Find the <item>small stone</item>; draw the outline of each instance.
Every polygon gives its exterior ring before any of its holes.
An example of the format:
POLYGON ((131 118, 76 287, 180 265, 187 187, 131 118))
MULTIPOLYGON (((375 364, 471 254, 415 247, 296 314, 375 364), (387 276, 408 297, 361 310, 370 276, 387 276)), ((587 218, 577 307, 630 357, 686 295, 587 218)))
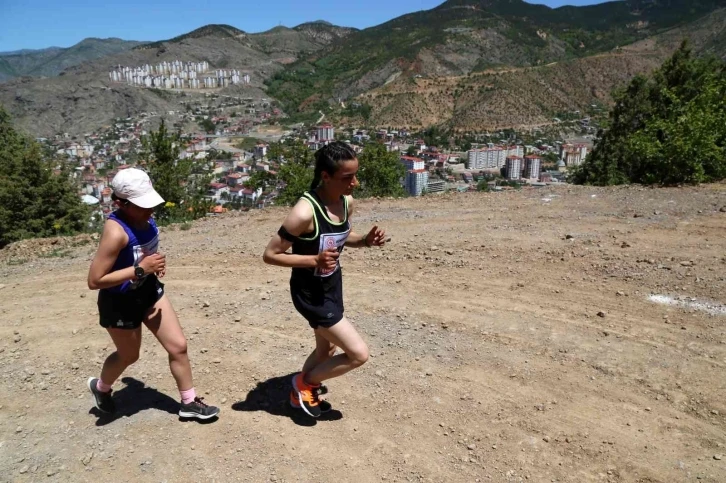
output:
POLYGON ((57 472, 57 470, 50 470, 46 473, 48 477, 54 476, 57 472))
POLYGON ((236 322, 240 322, 242 320, 240 316, 236 316, 238 317, 235 317, 234 321, 236 322))
POLYGON ((226 397, 221 399, 221 404, 225 404, 227 402, 227 398, 226 397))
POLYGON ((208 352, 208 349, 206 348, 202 348, 200 351, 200 353, 204 353, 208 352))
POLYGON ((468 450, 472 451, 476 449, 476 445, 474 444, 469 444, 467 447, 468 450))
POLYGON ((79 365, 76 363, 72 363, 71 365, 71 369, 75 370, 79 369, 79 365))
POLYGON ((430 249, 430 251, 438 251, 439 247, 438 249, 438 246, 432 246, 430 249))
POLYGON ((565 239, 572 239, 575 237, 571 234, 567 234, 565 237, 565 239))
POLYGON ((21 341, 21 336, 18 334, 14 336, 14 342, 17 343, 21 341))
POLYGON ((17 433, 21 433, 23 430, 24 429, 20 426, 18 426, 15 431, 17 433))
POLYGON ((0 290, 4 289, 6 286, 5 284, 0 284, 0 290))
POLYGON ((719 411, 714 409, 715 410, 711 410, 711 414, 715 415, 719 415, 719 411))
POLYGON ((29 467, 28 465, 24 465, 19 471, 20 474, 24 474, 28 472, 29 471, 29 467))
POLYGON ((720 208, 720 212, 725 212, 726 214, 726 206, 724 206, 720 208))
POLYGON ((616 294, 618 296, 623 296, 626 294, 622 291, 617 291, 616 294))
POLYGON ((543 439, 543 441, 549 443, 550 441, 550 437, 548 436, 544 436, 543 439))
POLYGON ((715 454, 713 457, 714 460, 722 460, 723 456, 722 454, 715 454))
POLYGON ((599 311, 597 314, 597 316, 602 318, 606 317, 606 313, 603 311, 599 311))
POLYGON ((248 463, 247 466, 248 468, 252 468, 253 466, 253 464, 252 463, 248 463))
POLYGON ((203 302, 202 307, 205 308, 210 307, 210 305, 208 301, 204 301, 206 302, 203 302))
POLYGON ((627 242, 627 241, 623 241, 621 245, 621 248, 628 248, 632 246, 627 242))
POLYGON ((446 253, 448 255, 453 255, 454 253, 454 251, 452 250, 446 250, 445 254, 446 253))
POLYGON ((86 298, 86 294, 84 293, 85 294, 80 294, 80 298, 86 298))
POLYGON ((212 360, 213 363, 218 364, 222 362, 222 360, 218 358, 216 358, 212 360))
POLYGON ((645 411, 650 412, 652 409, 650 407, 646 407, 645 410, 645 411))

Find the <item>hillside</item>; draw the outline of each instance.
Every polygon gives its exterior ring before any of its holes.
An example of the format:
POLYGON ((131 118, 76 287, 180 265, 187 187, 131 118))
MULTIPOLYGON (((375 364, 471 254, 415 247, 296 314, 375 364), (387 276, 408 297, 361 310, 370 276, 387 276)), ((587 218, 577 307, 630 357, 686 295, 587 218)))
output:
MULTIPOLYGON (((181 109, 180 101, 204 97, 204 91, 188 91, 183 95, 130 87, 123 84, 109 82, 108 71, 115 65, 134 66, 177 60, 192 61, 207 60, 214 68, 236 68, 252 76, 251 86, 236 86, 223 89, 219 93, 257 98, 267 96, 260 89, 265 79, 283 68, 283 63, 295 60, 301 50, 284 47, 289 36, 285 31, 260 34, 249 34, 228 25, 208 25, 186 34, 165 41, 139 45, 132 49, 68 68, 62 76, 50 79, 17 79, 0 85, 0 101, 13 116, 19 126, 34 134, 47 136, 58 132, 83 133, 108 124, 116 117, 124 117, 150 111, 162 112, 181 109)), ((346 35, 349 29, 317 23, 302 25, 290 30, 296 33, 292 43, 308 52, 346 35)))
POLYGON ((260 254, 285 215, 285 209, 268 209, 198 220, 189 230, 163 229, 160 247, 167 256, 166 290, 186 333, 197 388, 207 401, 221 406, 221 418, 210 425, 178 422, 175 384, 169 372, 166 353, 145 328, 140 358, 114 387, 118 417, 98 418, 85 384, 114 347, 106 332, 98 326, 96 296, 85 284, 93 246, 88 238, 21 242, 0 252, 0 392, 0 433, 4 435, 0 471, 9 481, 110 481, 124 471, 124 481, 476 482, 726 482, 726 391, 721 374, 726 363, 726 184, 673 189, 564 187, 493 194, 430 195, 419 199, 359 201, 352 222, 356 231, 378 223, 393 239, 384 249, 348 249, 340 256, 344 271, 346 313, 369 345, 372 357, 365 366, 327 384, 334 411, 314 422, 287 408, 289 377, 314 347, 312 332, 290 303, 288 269, 264 265, 260 254))
POLYGON ((129 41, 113 38, 106 39, 88 38, 68 48, 53 47, 39 50, 23 50, 14 52, 0 53, 0 82, 23 76, 38 77, 51 77, 56 76, 68 68, 97 59, 126 51, 143 43, 135 41, 129 41))
MULTIPOLYGON (((67 68, 60 77, 49 79, 17 79, 0 85, 0 100, 21 126, 35 135, 88 132, 115 119, 149 111, 178 110, 184 97, 109 83, 107 73, 115 65, 135 66, 175 60, 196 61, 207 60, 215 68, 237 68, 251 75, 253 85, 225 92, 253 97, 267 97, 279 100, 293 121, 319 119, 318 111, 325 109, 331 120, 387 126, 449 126, 461 131, 543 125, 562 112, 577 110, 585 113, 593 104, 607 106, 612 88, 625 84, 634 74, 648 72, 670 55, 684 37, 690 37, 697 53, 726 57, 726 0, 634 0, 583 7, 551 8, 515 0, 449 0, 435 9, 408 14, 372 28, 357 30, 314 21, 291 28, 280 26, 261 33, 247 33, 229 25, 208 25, 165 41, 151 43, 67 68), (339 101, 369 105, 370 116, 365 120, 344 109, 328 109, 339 101)), ((204 92, 191 92, 183 95, 199 98, 204 92)))
POLYGON ((689 25, 684 31, 701 31, 700 18, 726 4, 722 1, 691 2, 686 0, 613 2, 585 7, 563 7, 554 9, 517 0, 450 0, 435 9, 408 14, 385 23, 356 33, 323 52, 302 60, 275 76, 269 83, 269 94, 283 101, 289 112, 318 110, 332 100, 350 98, 382 85, 397 76, 414 77, 459 76, 496 68, 539 66, 603 53, 639 40, 652 37, 675 27, 689 25))

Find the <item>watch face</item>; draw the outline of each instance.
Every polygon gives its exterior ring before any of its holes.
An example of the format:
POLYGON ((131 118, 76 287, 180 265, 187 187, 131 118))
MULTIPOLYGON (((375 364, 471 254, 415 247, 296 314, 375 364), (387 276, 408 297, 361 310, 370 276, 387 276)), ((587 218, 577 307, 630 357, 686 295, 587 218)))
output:
POLYGON ((135 268, 135 275, 139 278, 143 276, 144 276, 145 272, 143 268, 138 266, 136 267, 135 268))

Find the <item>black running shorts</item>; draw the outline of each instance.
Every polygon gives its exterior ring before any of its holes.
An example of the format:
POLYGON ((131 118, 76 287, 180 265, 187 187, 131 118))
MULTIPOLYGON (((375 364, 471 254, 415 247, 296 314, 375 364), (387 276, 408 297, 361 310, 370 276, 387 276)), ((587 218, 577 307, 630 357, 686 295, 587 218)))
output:
POLYGON ((150 275, 139 288, 122 293, 114 293, 103 290, 99 291, 98 302, 100 325, 105 328, 130 329, 135 329, 139 327, 150 310, 164 294, 164 286, 155 275, 150 275))
POLYGON ((294 277, 290 279, 291 298, 296 309, 308 322, 313 329, 320 327, 329 328, 341 321, 344 315, 342 279, 339 269, 336 273, 323 283, 318 279, 305 280, 294 277))

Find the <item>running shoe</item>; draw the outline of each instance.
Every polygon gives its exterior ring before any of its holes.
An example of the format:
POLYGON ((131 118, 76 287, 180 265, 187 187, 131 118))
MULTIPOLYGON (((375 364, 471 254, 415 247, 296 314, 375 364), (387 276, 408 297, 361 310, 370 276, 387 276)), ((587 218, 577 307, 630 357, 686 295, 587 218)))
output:
POLYGON ((181 403, 178 415, 183 418, 193 418, 203 420, 211 419, 218 416, 220 412, 220 409, 214 406, 208 405, 203 402, 203 398, 196 397, 193 401, 187 404, 181 403))
POLYGON ((292 380, 292 387, 298 404, 303 411, 310 416, 316 418, 320 416, 321 412, 320 403, 316 389, 316 388, 304 382, 302 374, 301 373, 294 376, 292 380))
POLYGON ((103 413, 110 414, 114 413, 116 409, 115 404, 112 398, 112 390, 106 393, 98 390, 97 388, 98 378, 91 377, 87 381, 87 385, 94 398, 96 408, 103 413))

